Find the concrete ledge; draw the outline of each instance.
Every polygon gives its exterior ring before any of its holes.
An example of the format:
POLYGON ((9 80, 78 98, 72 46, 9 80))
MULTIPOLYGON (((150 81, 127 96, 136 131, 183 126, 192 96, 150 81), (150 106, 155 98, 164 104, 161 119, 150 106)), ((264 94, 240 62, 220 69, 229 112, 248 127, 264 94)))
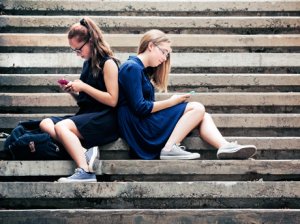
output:
MULTIPOLYGON (((173 67, 187 68, 196 67, 300 67, 300 53, 173 53, 171 56, 171 63, 173 67)), ((84 61, 73 53, 0 53, 0 68, 71 68, 81 68, 84 61)), ((135 53, 117 53, 116 56, 123 62, 127 60, 130 54, 131 55, 135 53)))
MULTIPOLYGON (((252 144, 256 146, 258 151, 296 151, 300 150, 300 137, 224 137, 229 141, 237 141, 241 144, 252 144)), ((215 149, 210 145, 205 142, 198 137, 188 137, 183 140, 182 144, 188 148, 186 149, 197 150, 200 154, 207 150, 212 151, 216 153, 216 149, 215 149)), ((100 147, 100 152, 104 153, 107 152, 111 152, 115 154, 121 152, 128 152, 129 148, 125 141, 120 138, 116 141, 100 147)), ((4 140, 6 139, 0 138, 0 151, 2 151, 4 146, 4 140)))
POLYGON ((280 220, 284 220, 284 223, 291 224, 298 224, 300 221, 300 209, 54 209, 49 209, 45 210, 37 209, 32 210, 12 210, 0 211, 0 222, 3 224, 18 224, 26 221, 32 224, 39 224, 43 223, 52 224, 61 224, 67 222, 70 224, 86 223, 113 224, 125 224, 156 223, 158 219, 160 223, 169 224, 196 223, 230 223, 234 224, 245 223, 256 223, 273 224, 280 220))
MULTIPOLYGON (((203 28, 218 29, 222 28, 226 29, 239 28, 246 28, 250 29, 257 28, 283 28, 294 29, 300 27, 300 17, 291 17, 285 16, 279 17, 273 16, 259 17, 255 16, 223 17, 171 17, 143 16, 90 16, 97 24, 104 29, 117 29, 121 28, 125 29, 129 29, 133 28, 138 29, 151 29, 155 28, 164 29, 198 29, 203 28)), ((66 29, 81 19, 81 16, 19 16, 4 15, 0 17, 0 28, 35 28, 38 30, 45 28, 54 28, 66 29)))
MULTIPOLYGON (((296 34, 268 35, 227 35, 215 34, 211 35, 199 34, 168 34, 172 41, 172 48, 181 47, 181 48, 188 47, 300 47, 300 35, 296 34)), ((0 46, 9 47, 69 47, 69 46, 66 34, 39 34, 29 33, 31 34, 23 33, 0 33, 0 46)), ((103 34, 112 48, 136 48, 142 35, 138 34, 103 34)))
MULTIPOLYGON (((230 74, 217 74, 214 73, 210 74, 171 74, 169 80, 171 86, 187 86, 191 87, 198 86, 255 86, 296 86, 300 85, 300 78, 299 74, 255 74, 251 73, 245 74, 236 73, 230 74)), ((2 78, 0 74, 0 84, 2 85, 1 79, 2 78)))
MULTIPOLYGON (((249 93, 236 92, 232 93, 197 93, 192 95, 189 101, 193 101, 200 102, 206 106, 300 106, 300 93, 293 92, 287 93, 249 93)), ((25 107, 76 107, 77 105, 74 99, 67 93, 0 93, 0 106, 4 108, 5 107, 16 107, 20 108, 25 107)), ((174 93, 156 93, 156 100, 162 100, 170 98, 174 93)), ((182 94, 181 92, 176 94, 182 94)))
POLYGON ((262 0, 250 1, 252 0, 240 1, 230 1, 218 0, 210 1, 196 0, 185 2, 186 1, 168 0, 162 2, 151 0, 150 1, 140 0, 131 1, 125 0, 107 0, 97 1, 93 0, 85 1, 72 0, 52 1, 45 1, 41 2, 36 0, 32 1, 16 0, 15 1, 3 0, 2 2, 4 10, 13 10, 36 11, 55 11, 59 10, 62 14, 66 11, 107 12, 149 12, 170 12, 174 13, 183 11, 186 12, 201 12, 212 11, 216 12, 237 11, 245 11, 243 12, 252 11, 296 11, 300 10, 298 2, 290 0, 289 1, 275 0, 277 1, 262 0), (76 4, 77 1, 81 4, 76 4))
MULTIPOLYGON (((189 101, 193 101, 200 102, 206 106, 272 106, 293 105, 295 106, 300 104, 299 100, 300 94, 296 93, 248 93, 240 92, 228 93, 196 93, 192 95, 189 101)), ((161 100, 169 98, 174 93, 162 93, 156 95, 156 100, 161 100)))
MULTIPOLYGON (((256 146, 258 151, 266 150, 270 150, 270 151, 274 150, 278 151, 293 150, 300 150, 300 137, 224 137, 229 141, 237 141, 238 143, 247 145, 252 144, 256 146)), ((188 149, 196 149, 200 150, 200 154, 202 150, 211 150, 215 151, 215 149, 213 148, 198 137, 188 137, 183 140, 182 144, 187 146, 188 149)), ((107 148, 103 149, 104 150, 107 148)))
MULTIPOLYGON (((300 128, 300 114, 211 114, 218 128, 279 128, 300 128)), ((13 128, 17 125, 19 121, 34 119, 41 119, 46 118, 52 116, 63 116, 66 114, 0 114, 0 124, 2 129, 6 129, 13 128)))
MULTIPOLYGON (((177 161, 145 160, 102 160, 102 165, 96 172, 97 175, 129 175, 133 176, 156 175, 176 175, 184 176, 199 175, 210 176, 209 180, 214 180, 219 175, 229 176, 236 175, 276 175, 280 175, 282 179, 284 175, 298 175, 300 178, 300 160, 199 160, 177 161)), ((0 161, 0 176, 68 176, 73 174, 76 167, 74 161, 0 161)))
POLYGON ((157 199, 164 199, 179 198, 190 199, 243 198, 245 200, 259 198, 263 199, 286 198, 300 198, 300 182, 246 182, 233 181, 223 182, 219 181, 213 182, 196 182, 109 182, 87 183, 63 183, 41 182, 2 182, 0 185, 0 193, 3 199, 57 199, 62 198, 66 199, 75 198, 85 199, 89 198, 108 199, 116 198, 121 199, 144 199, 148 198, 157 199))
MULTIPOLYGON (((247 73, 243 74, 239 73, 224 74, 220 73, 219 74, 213 73, 199 74, 186 74, 183 73, 179 74, 170 74, 169 79, 169 86, 172 87, 178 86, 197 87, 201 86, 205 87, 216 86, 261 86, 300 86, 300 78, 299 74, 259 74, 247 73)), ((79 78, 78 74, 10 74, 0 74, 0 86, 12 87, 15 86, 28 86, 29 88, 33 86, 58 86, 57 81, 59 79, 64 78, 71 81, 79 78)))

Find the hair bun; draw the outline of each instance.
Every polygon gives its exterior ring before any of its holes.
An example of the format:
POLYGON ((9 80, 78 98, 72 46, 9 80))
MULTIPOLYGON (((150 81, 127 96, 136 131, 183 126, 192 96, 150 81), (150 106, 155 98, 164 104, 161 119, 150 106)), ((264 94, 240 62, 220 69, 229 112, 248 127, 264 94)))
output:
POLYGON ((80 23, 81 25, 86 27, 87 29, 87 24, 84 18, 83 17, 80 21, 80 23))

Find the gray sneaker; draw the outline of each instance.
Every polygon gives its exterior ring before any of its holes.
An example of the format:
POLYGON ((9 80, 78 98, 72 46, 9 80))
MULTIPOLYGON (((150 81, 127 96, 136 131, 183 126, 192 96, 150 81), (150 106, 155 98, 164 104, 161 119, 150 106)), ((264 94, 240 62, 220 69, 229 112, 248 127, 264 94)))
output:
POLYGON ((218 159, 247 159, 255 155, 257 150, 255 146, 253 145, 240 145, 236 143, 238 142, 232 142, 219 148, 217 155, 218 159))
POLYGON ((186 146, 181 146, 178 144, 174 144, 171 149, 172 150, 168 151, 162 150, 160 154, 160 159, 163 160, 188 160, 200 158, 200 154, 198 153, 193 153, 185 151, 186 146))
POLYGON ((76 170, 75 168, 75 173, 69 177, 63 177, 59 179, 58 178, 58 182, 64 183, 79 182, 97 182, 96 176, 95 173, 89 173, 85 171, 81 168, 77 168, 76 170))
POLYGON ((89 170, 89 172, 94 172, 98 169, 100 162, 99 157, 100 159, 98 147, 96 146, 95 146, 89 149, 85 152, 85 155, 89 170))

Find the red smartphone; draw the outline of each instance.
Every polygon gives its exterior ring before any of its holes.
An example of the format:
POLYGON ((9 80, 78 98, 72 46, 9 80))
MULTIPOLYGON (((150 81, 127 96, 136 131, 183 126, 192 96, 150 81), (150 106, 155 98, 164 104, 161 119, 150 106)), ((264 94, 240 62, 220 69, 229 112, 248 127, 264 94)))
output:
POLYGON ((67 85, 69 82, 70 81, 63 79, 61 79, 57 81, 59 84, 63 85, 67 85))

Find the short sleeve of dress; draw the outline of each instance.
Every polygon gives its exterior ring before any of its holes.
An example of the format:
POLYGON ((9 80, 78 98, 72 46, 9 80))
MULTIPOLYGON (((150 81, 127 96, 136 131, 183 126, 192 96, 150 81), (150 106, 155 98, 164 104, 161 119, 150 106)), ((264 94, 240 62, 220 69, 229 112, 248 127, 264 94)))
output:
POLYGON ((145 116, 151 113, 153 107, 153 103, 151 100, 147 100, 144 98, 142 82, 143 70, 141 67, 133 63, 129 63, 121 68, 119 75, 119 82, 120 86, 123 90, 122 92, 125 94, 126 100, 130 108, 136 115, 141 116, 145 116))

